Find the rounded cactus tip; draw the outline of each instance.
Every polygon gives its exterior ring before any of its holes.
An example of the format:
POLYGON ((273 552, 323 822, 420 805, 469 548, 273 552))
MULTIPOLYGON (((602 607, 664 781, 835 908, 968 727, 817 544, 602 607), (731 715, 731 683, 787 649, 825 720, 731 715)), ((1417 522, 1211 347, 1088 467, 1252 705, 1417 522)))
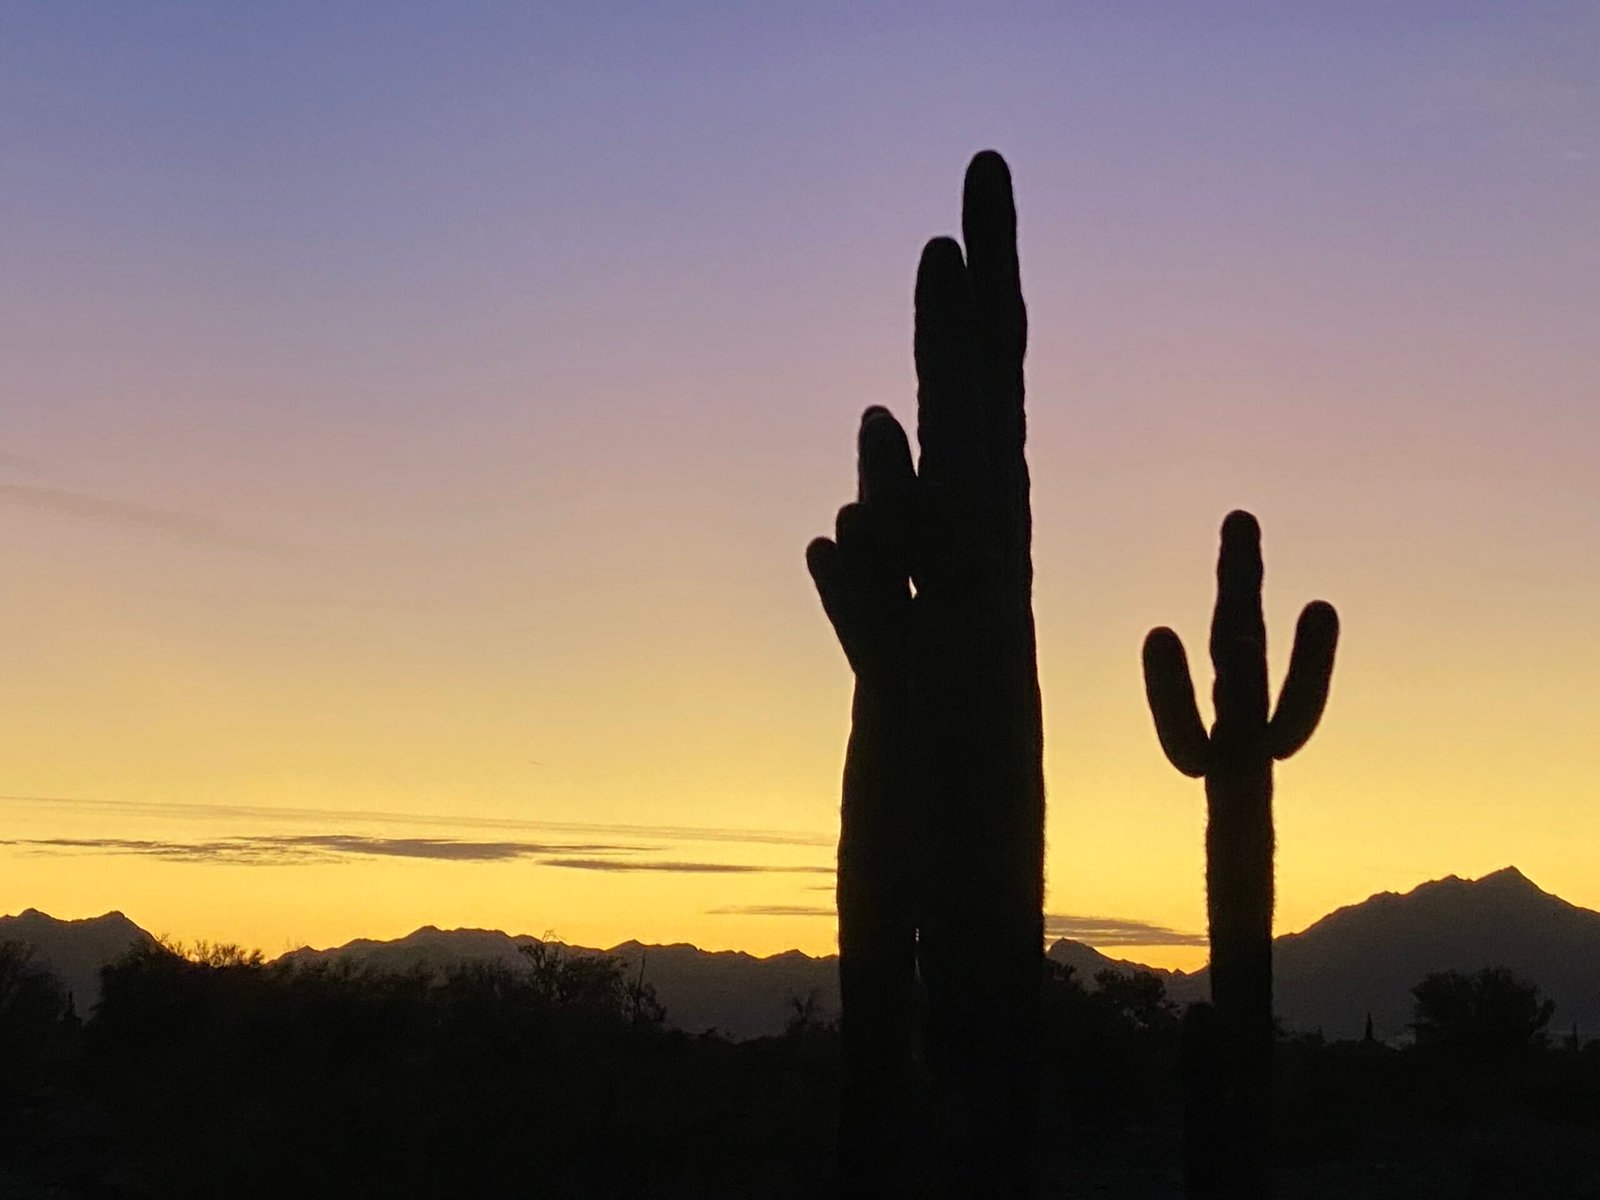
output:
POLYGON ((858 433, 858 445, 862 453, 870 457, 874 464, 871 469, 881 478, 884 469, 897 455, 907 457, 909 453, 903 429, 889 410, 880 406, 874 406, 864 411, 858 433))
POLYGON ((1143 656, 1147 660, 1171 651, 1175 645, 1182 654, 1182 643, 1175 631, 1168 627, 1162 626, 1151 629, 1145 637, 1142 649, 1143 656))
POLYGON ((992 173, 1003 178, 1009 178, 1009 166, 1001 153, 991 147, 977 152, 972 159, 968 169, 971 174, 992 173))
POLYGON ((1339 618, 1336 610, 1332 604, 1323 600, 1314 600, 1306 605, 1299 619, 1303 622, 1312 623, 1337 629, 1339 624, 1339 618))
POLYGON ((1229 543, 1259 543, 1261 534, 1259 523, 1253 514, 1245 510, 1239 509, 1231 512, 1225 517, 1221 527, 1221 536, 1223 541, 1229 543))
POLYGON ((820 581, 831 573, 832 568, 836 562, 838 549, 835 542, 825 537, 815 537, 807 544, 804 555, 807 568, 814 580, 820 581))
POLYGON ((923 273, 937 270, 954 271, 965 269, 965 256, 960 243, 950 236, 940 235, 928 240, 923 249, 919 269, 919 283, 922 282, 923 273))

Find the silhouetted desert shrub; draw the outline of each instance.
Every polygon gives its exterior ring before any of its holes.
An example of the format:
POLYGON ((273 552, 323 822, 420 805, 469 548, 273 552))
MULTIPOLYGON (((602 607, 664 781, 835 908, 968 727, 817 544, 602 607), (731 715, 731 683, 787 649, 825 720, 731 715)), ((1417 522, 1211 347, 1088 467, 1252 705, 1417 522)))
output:
MULTIPOLYGON (((55 1184, 66 1195, 133 1197, 739 1197, 743 1200, 831 1195, 839 1063, 838 1031, 814 1012, 786 1035, 739 1043, 675 1032, 656 1019, 638 1019, 629 991, 645 981, 604 965, 573 967, 565 949, 537 962, 477 963, 442 972, 379 973, 336 962, 294 969, 226 948, 156 948, 134 952, 106 972, 103 1004, 82 1028, 61 1009, 34 1009, 37 1057, 23 1104, 0 1108, 0 1195, 18 1171, 55 1184)), ((1585 1163, 1600 1155, 1600 1042, 1535 1044, 1521 1054, 1476 1058, 1299 1035, 1277 1041, 1275 1094, 1281 1175, 1299 1197, 1490 1195, 1584 1196, 1585 1163)), ((1059 1194, 1171 1197, 1179 1174, 1178 1015, 1156 975, 1104 971, 1088 982, 1050 964, 1044 989, 1046 1171, 1059 1194)), ((938 1182, 933 1148, 915 1144, 907 1178, 921 1195, 938 1182)))
POLYGON ((1071 967, 1046 960, 1046 980, 1043 996, 1043 1031, 1048 1086, 1076 1121, 1100 1124, 1153 1120, 1168 1114, 1173 1102, 1179 1020, 1177 1006, 1166 999, 1163 982, 1152 972, 1099 971, 1090 988, 1080 983, 1071 967))
MULTIPOLYGON (((762 1091, 749 1069, 764 1056, 760 1046, 691 1038, 663 1027, 661 1007, 646 979, 630 978, 620 962, 547 944, 518 964, 474 963, 439 972, 377 973, 338 963, 299 967, 264 964, 258 956, 155 949, 134 952, 105 971, 103 1000, 91 1028, 94 1097, 117 1130, 122 1170, 156 1195, 517 1195, 578 1196, 716 1194, 720 1178, 780 1167, 802 1179, 827 1143, 828 1093, 836 1076, 830 1054, 790 1055, 783 1093, 750 1103, 762 1091)), ((775 1064, 765 1061, 758 1072, 771 1080, 775 1064)))

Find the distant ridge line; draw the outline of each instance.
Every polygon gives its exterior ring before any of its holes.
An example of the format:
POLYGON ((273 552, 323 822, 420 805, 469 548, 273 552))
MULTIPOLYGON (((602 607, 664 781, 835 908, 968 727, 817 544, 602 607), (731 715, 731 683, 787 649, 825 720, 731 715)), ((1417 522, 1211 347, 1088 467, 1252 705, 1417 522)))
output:
MULTIPOLYGON (((1513 866, 1471 880, 1452 875, 1419 884, 1406 893, 1380 892, 1331 912, 1301 931, 1280 935, 1274 943, 1278 1014, 1288 1030, 1320 1030, 1332 1038, 1357 1038, 1370 1011, 1381 1039, 1405 1037, 1411 1016, 1410 989, 1431 971, 1505 965, 1539 985, 1557 1004, 1554 1027, 1600 1031, 1600 914, 1542 890, 1513 866)), ((606 948, 567 946, 573 954, 608 954, 621 959, 655 986, 671 1023, 694 1033, 713 1028, 733 1038, 780 1033, 794 998, 815 994, 823 1010, 837 1008, 837 955, 812 956, 795 948, 762 957, 742 950, 707 951, 685 942, 653 945, 630 939, 606 948)), ((0 938, 28 941, 73 990, 80 1010, 87 1012, 98 995, 99 966, 152 936, 117 910, 98 917, 59 920, 32 908, 0 920, 0 938)), ((398 939, 357 938, 338 947, 289 949, 273 962, 312 963, 345 958, 380 969, 441 968, 469 960, 521 961, 520 946, 557 940, 493 930, 425 925, 398 939)), ((1179 1005, 1207 995, 1208 971, 1168 971, 1109 956, 1083 942, 1061 937, 1045 953, 1089 984, 1100 970, 1148 970, 1158 976, 1179 1005)))

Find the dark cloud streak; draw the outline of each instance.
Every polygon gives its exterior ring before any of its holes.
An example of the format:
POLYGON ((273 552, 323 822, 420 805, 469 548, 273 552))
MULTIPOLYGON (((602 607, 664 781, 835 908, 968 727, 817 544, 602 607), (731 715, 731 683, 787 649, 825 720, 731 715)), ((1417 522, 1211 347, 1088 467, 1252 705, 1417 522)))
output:
POLYGON ((640 872, 734 874, 831 873, 832 867, 641 859, 626 856, 661 851, 661 846, 634 843, 486 841, 471 841, 443 838, 384 838, 350 834, 317 834, 238 837, 188 842, 156 839, 66 837, 0 840, 0 844, 38 853, 101 853, 146 856, 172 862, 239 865, 298 865, 357 857, 393 857, 471 863, 526 861, 539 866, 606 872, 640 872))
POLYGON ((245 865, 294 865, 354 856, 394 857, 461 862, 543 861, 544 856, 575 853, 598 854, 647 852, 657 847, 627 844, 582 843, 478 842, 424 838, 374 838, 349 834, 242 837, 190 842, 143 839, 95 838, 8 839, 0 843, 43 852, 81 852, 144 855, 169 861, 245 865))
POLYGON ((1207 935, 1180 931, 1156 924, 1129 919, 1071 914, 1047 914, 1045 922, 1046 936, 1053 938, 1066 938, 1100 948, 1109 946, 1207 946, 1207 935))
MULTIPOLYGON (((1053 938, 1065 937, 1097 947, 1118 946, 1203 946, 1207 944, 1206 935, 1187 933, 1152 923, 1120 918, 1063 914, 1052 914, 1046 916, 1046 935, 1053 938)), ((752 904, 727 906, 707 910, 709 915, 768 917, 834 917, 837 910, 830 906, 795 904, 752 904)))

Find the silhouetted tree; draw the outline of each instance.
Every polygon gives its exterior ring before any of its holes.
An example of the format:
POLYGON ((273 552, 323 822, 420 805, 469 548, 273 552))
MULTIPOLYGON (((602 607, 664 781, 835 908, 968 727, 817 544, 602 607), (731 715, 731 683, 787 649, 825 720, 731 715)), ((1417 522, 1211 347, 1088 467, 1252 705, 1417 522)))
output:
POLYGON ((1132 1120, 1153 1122, 1168 1115, 1178 1029, 1177 1007, 1166 998, 1164 982, 1153 971, 1100 970, 1086 985, 1070 967, 1047 959, 1042 1004, 1041 1041, 1047 1088, 1063 1102, 1074 1123, 1104 1127, 1132 1120))
POLYGON ((1149 970, 1125 970, 1108 968, 1096 972, 1094 978, 1096 986, 1094 994, 1100 1004, 1112 1010, 1135 1031, 1163 1034, 1175 1030, 1179 1023, 1177 1006, 1166 998, 1166 987, 1160 976, 1149 970))
POLYGON ((940 1100, 944 1185, 952 1195, 1023 1196, 1031 1191, 1037 1112, 1037 1049, 1043 920, 1043 806, 1042 731, 1031 598, 1031 517, 1023 408, 1026 325, 1016 250, 1016 217, 1009 171, 1000 155, 984 151, 967 169, 963 206, 963 240, 934 239, 923 252, 916 283, 914 347, 918 382, 919 465, 913 470, 906 434, 886 410, 868 409, 860 429, 858 501, 839 512, 835 540, 818 539, 807 549, 808 566, 857 677, 852 732, 846 762, 838 877, 844 1070, 841 1112, 841 1168, 846 1193, 883 1196, 899 1185, 914 948, 928 989, 927 1054, 940 1100))
POLYGON ((1420 1047, 1480 1056, 1495 1056, 1522 1053, 1545 1046, 1546 1030, 1554 1011, 1554 1001, 1542 998, 1537 985, 1519 978, 1510 969, 1496 966, 1469 974, 1453 971, 1431 973, 1411 990, 1415 999, 1413 1029, 1420 1047))
POLYGON ((606 954, 573 954, 564 944, 553 940, 535 940, 518 947, 526 962, 534 997, 549 1008, 625 1019, 635 1024, 660 1024, 666 1012, 657 999, 653 986, 644 980, 642 960, 637 978, 628 979, 625 962, 606 954))
POLYGON ((0 942, 0 1039, 8 1046, 34 1035, 40 1027, 61 1020, 69 1010, 69 998, 64 988, 48 968, 37 959, 31 947, 23 942, 13 940, 0 942))
POLYGON ((0 942, 0 1105, 6 1105, 30 1092, 41 1075, 55 1034, 71 1023, 72 1006, 69 994, 52 972, 36 958, 31 946, 18 941, 0 942))
POLYGON ((665 1020, 666 1010, 658 998, 654 985, 645 978, 646 957, 641 954, 637 975, 623 986, 626 1012, 632 1024, 655 1027, 660 1026, 665 1020))
MULTIPOLYGON (((1270 1094, 1273 1033, 1271 929, 1273 890, 1272 762, 1293 755, 1310 738, 1325 708, 1338 634, 1338 618, 1332 606, 1320 601, 1307 605, 1298 622, 1288 671, 1275 712, 1271 712, 1261 591, 1263 574, 1259 525, 1251 514, 1236 510, 1223 521, 1210 649, 1214 667, 1214 724, 1208 736, 1201 721, 1183 644, 1172 630, 1158 627, 1146 637, 1143 655, 1147 697, 1162 748, 1175 767, 1190 777, 1204 777, 1208 804, 1206 881, 1211 948, 1210 976, 1218 1052, 1204 1056, 1226 1073, 1214 1135, 1225 1140, 1226 1193, 1236 1200, 1250 1200, 1270 1194, 1270 1094)), ((1202 1185, 1195 1194, 1215 1194, 1202 1185)))
POLYGON ((214 943, 202 939, 189 944, 160 937, 158 942, 170 952, 197 965, 213 968, 259 968, 264 966, 266 961, 262 951, 242 946, 236 943, 214 943))
POLYGON ((811 1038, 833 1032, 833 1024, 823 1007, 818 989, 813 988, 803 993, 792 993, 788 999, 789 1014, 784 1027, 784 1036, 791 1039, 811 1038))

